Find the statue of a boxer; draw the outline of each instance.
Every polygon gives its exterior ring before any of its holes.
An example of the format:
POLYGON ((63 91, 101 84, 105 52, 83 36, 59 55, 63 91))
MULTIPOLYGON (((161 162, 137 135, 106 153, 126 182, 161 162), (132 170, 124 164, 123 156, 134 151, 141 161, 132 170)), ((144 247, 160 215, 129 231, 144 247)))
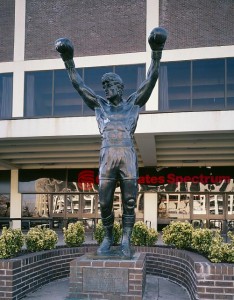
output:
POLYGON ((105 236, 103 241, 96 252, 100 255, 109 254, 113 241, 113 225, 114 221, 113 202, 113 198, 117 181, 120 183, 123 205, 122 223, 123 227, 123 232, 121 244, 121 253, 126 257, 131 257, 130 239, 135 221, 135 210, 137 191, 138 168, 137 161, 137 157, 134 146, 133 137, 137 124, 140 108, 146 104, 152 92, 158 78, 160 61, 162 53, 167 36, 167 32, 162 28, 159 27, 152 30, 148 39, 149 44, 152 50, 151 59, 151 63, 145 81, 140 85, 139 89, 126 99, 122 98, 124 85, 121 78, 116 73, 107 73, 102 76, 102 85, 107 99, 105 99, 95 94, 93 90, 86 86, 82 79, 76 71, 73 59, 74 48, 71 42, 65 38, 61 38, 56 41, 55 46, 65 64, 68 74, 73 85, 89 108, 95 111, 97 122, 102 139, 102 143, 100 153, 99 180, 99 197, 102 221, 105 229, 105 236))

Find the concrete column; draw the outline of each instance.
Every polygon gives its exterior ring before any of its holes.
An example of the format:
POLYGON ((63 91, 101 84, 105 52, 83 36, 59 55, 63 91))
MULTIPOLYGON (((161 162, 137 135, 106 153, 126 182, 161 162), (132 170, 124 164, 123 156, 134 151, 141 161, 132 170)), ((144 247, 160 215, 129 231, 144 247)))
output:
POLYGON ((15 23, 14 46, 14 57, 15 67, 13 79, 13 100, 12 117, 23 117, 24 99, 24 70, 22 67, 22 62, 24 61, 25 45, 25 20, 26 0, 15 0, 15 23))
MULTIPOLYGON (((152 29, 159 26, 159 0, 147 0, 146 17, 146 36, 147 34, 146 42, 146 56, 147 54, 146 61, 146 73, 151 63, 151 49, 148 43, 148 37, 152 29)), ((146 104, 146 111, 153 110, 158 110, 158 81, 152 93, 150 98, 146 104)))
MULTIPOLYGON (((10 203, 10 217, 13 218, 21 218, 21 195, 18 191, 18 170, 11 170, 11 181, 10 198, 11 196, 10 203)), ((11 227, 15 229, 17 228, 21 228, 21 221, 16 220, 12 222, 12 226, 11 227)))
POLYGON ((151 228, 153 228, 157 230, 157 193, 144 193, 144 222, 149 221, 151 222, 151 228))

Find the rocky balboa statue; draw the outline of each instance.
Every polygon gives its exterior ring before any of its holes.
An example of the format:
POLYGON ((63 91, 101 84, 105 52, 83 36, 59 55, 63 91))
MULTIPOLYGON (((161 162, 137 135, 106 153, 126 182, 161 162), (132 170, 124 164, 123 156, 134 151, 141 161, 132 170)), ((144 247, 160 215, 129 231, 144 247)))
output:
POLYGON ((150 46, 152 50, 151 58, 151 63, 145 80, 140 86, 137 91, 130 95, 126 100, 122 96, 124 85, 121 78, 116 73, 107 73, 102 76, 102 85, 107 99, 105 99, 95 94, 93 90, 86 86, 82 79, 76 71, 73 59, 74 48, 70 40, 63 38, 58 39, 55 43, 55 47, 63 60, 72 84, 89 108, 95 111, 97 122, 102 139, 102 143, 100 153, 99 179, 99 197, 102 221, 105 229, 105 236, 103 241, 97 251, 97 255, 108 255, 113 242, 113 227, 114 221, 113 202, 113 198, 117 182, 119 182, 121 191, 123 210, 122 219, 123 233, 121 243, 121 254, 127 258, 131 257, 130 239, 135 221, 135 210, 137 191, 138 168, 137 161, 137 157, 134 146, 133 137, 137 124, 139 114, 141 107, 145 105, 151 94, 158 78, 160 61, 162 53, 167 36, 166 30, 160 27, 153 29, 150 34, 148 40, 150 46))

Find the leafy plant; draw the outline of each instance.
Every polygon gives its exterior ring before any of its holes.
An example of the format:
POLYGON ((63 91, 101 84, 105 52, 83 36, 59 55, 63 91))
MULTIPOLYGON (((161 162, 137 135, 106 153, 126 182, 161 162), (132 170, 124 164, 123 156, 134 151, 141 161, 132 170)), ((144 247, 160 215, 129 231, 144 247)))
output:
MULTIPOLYGON (((105 234, 105 230, 101 220, 100 220, 96 226, 94 234, 94 238, 100 246, 104 238, 105 234)), ((121 235, 122 237, 122 232, 120 224, 116 221, 114 222, 113 231, 113 245, 118 245, 120 241, 121 235)))
POLYGON ((146 246, 151 246, 155 245, 155 244, 158 240, 158 236, 159 236, 158 232, 153 228, 149 228, 148 231, 148 233, 146 239, 146 246))
POLYGON ((134 224, 134 225, 131 238, 131 242, 136 246, 152 246, 157 242, 158 238, 158 233, 155 229, 151 228, 149 229, 145 223, 141 221, 139 221, 134 224))
POLYGON ((163 237, 163 242, 168 245, 174 245, 176 248, 181 249, 190 249, 191 247, 192 237, 193 227, 190 223, 186 222, 175 221, 163 228, 163 234, 162 239, 163 237))
POLYGON ((25 240, 27 249, 32 252, 40 251, 45 250, 54 249, 58 240, 58 236, 56 232, 51 229, 47 228, 43 228, 35 227, 30 229, 26 235, 25 240))
POLYGON ((64 238, 64 240, 67 246, 72 247, 77 247, 81 245, 84 242, 85 238, 85 232, 84 225, 80 222, 79 221, 75 223, 70 223, 68 226, 68 228, 63 228, 64 238))
POLYGON ((8 258, 16 256, 18 252, 20 252, 22 247, 24 243, 24 236, 21 230, 19 229, 13 229, 4 227, 2 231, 2 235, 0 237, 0 258, 8 258))
POLYGON ((215 232, 209 229, 195 229, 192 233, 192 241, 191 245, 193 249, 194 249, 202 254, 207 255, 209 252, 209 250, 213 242, 213 237, 214 239, 215 232))

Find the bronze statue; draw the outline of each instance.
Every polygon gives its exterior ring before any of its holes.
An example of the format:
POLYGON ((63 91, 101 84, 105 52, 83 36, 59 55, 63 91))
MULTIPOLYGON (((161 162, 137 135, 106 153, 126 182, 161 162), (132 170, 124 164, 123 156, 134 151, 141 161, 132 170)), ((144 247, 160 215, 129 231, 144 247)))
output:
POLYGON ((82 79, 76 71, 73 59, 74 48, 71 42, 65 38, 61 38, 56 41, 55 46, 65 64, 68 74, 73 85, 89 108, 95 111, 97 122, 102 139, 102 143, 100 153, 99 180, 99 197, 102 221, 105 229, 105 236, 103 241, 97 250, 97 254, 104 255, 109 253, 113 242, 113 226, 114 222, 113 199, 116 183, 119 182, 121 190, 123 210, 122 219, 123 232, 121 244, 121 251, 123 256, 127 257, 131 257, 130 239, 135 221, 135 208, 137 192, 138 167, 137 162, 137 157, 134 146, 133 137, 137 124, 140 109, 148 100, 152 92, 158 78, 160 61, 162 53, 167 36, 165 29, 159 27, 153 29, 149 36, 148 41, 152 50, 151 63, 145 80, 136 91, 126 99, 121 98, 124 86, 121 78, 116 73, 107 73, 102 76, 102 85, 107 99, 105 99, 95 94, 93 90, 86 86, 82 79))

